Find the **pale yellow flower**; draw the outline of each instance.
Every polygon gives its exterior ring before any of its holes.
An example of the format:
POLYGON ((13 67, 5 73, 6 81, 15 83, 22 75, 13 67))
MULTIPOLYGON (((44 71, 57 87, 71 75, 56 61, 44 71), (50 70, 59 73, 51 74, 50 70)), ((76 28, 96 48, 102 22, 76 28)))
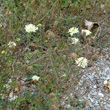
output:
POLYGON ((36 32, 37 29, 38 31, 38 27, 34 26, 36 25, 30 24, 28 25, 26 25, 25 28, 26 32, 30 33, 31 32, 36 32))
POLYGON ((32 77, 32 80, 37 80, 38 81, 40 77, 39 77, 35 75, 35 76, 32 77))
POLYGON ((13 48, 16 47, 16 43, 11 41, 8 43, 9 48, 13 48))
POLYGON ((4 54, 6 52, 4 50, 0 53, 4 54))
POLYGON ((17 38, 16 41, 18 42, 22 39, 19 38, 17 38))
POLYGON ((19 97, 15 95, 14 95, 13 91, 11 92, 10 92, 9 96, 9 100, 12 101, 13 101, 17 98, 19 97))
POLYGON ((65 77, 68 75, 64 74, 61 76, 65 77))
POLYGON ((82 29, 81 33, 83 34, 81 35, 86 35, 87 36, 91 34, 92 32, 88 30, 84 29, 82 29))
POLYGON ((83 68, 85 68, 87 66, 88 62, 88 60, 86 58, 82 57, 76 59, 76 64, 79 64, 77 65, 83 68))
POLYGON ((85 20, 85 25, 89 31, 90 29, 91 31, 91 29, 93 26, 94 22, 89 21, 85 20))
POLYGON ((2 26, 2 24, 0 24, 0 29, 2 26))
POLYGON ((72 40, 72 44, 75 44, 79 42, 79 39, 77 38, 71 38, 72 40))
POLYGON ((73 35, 74 34, 79 32, 78 28, 73 27, 69 29, 69 32, 72 37, 73 35))

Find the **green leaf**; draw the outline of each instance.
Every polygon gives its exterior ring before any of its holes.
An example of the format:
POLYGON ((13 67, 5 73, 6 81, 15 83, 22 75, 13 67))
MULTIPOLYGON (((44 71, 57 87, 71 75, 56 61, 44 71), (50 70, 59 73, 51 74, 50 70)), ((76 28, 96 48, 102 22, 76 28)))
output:
POLYGON ((33 42, 39 42, 39 38, 38 37, 34 37, 33 40, 33 42))
POLYGON ((36 25, 39 27, 43 25, 41 24, 36 25))

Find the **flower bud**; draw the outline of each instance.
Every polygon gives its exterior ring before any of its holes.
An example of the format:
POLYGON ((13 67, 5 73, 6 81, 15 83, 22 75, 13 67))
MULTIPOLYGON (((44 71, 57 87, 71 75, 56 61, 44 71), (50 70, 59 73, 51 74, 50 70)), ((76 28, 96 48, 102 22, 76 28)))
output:
POLYGON ((49 97, 50 95, 50 98, 54 98, 55 96, 55 94, 54 93, 50 93, 49 97))

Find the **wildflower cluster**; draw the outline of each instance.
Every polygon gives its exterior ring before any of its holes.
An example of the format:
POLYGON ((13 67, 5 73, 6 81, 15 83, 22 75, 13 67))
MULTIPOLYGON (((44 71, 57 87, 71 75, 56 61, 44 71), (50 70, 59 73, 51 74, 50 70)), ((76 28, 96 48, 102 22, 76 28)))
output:
POLYGON ((9 48, 15 48, 16 47, 16 43, 11 41, 8 43, 9 48))
MULTIPOLYGON (((75 61, 77 65, 83 68, 85 68, 87 66, 88 62, 88 60, 86 58, 82 57, 78 58, 75 60, 75 61)), ((68 32, 69 32, 72 37, 74 34, 80 33, 79 32, 78 28, 73 27, 71 28, 70 28, 68 32)), ((92 32, 86 29, 82 29, 81 32, 82 35, 85 36, 89 36, 92 32)), ((72 39, 71 37, 72 43, 70 44, 77 44, 79 42, 79 38, 77 38, 73 37, 72 39)))

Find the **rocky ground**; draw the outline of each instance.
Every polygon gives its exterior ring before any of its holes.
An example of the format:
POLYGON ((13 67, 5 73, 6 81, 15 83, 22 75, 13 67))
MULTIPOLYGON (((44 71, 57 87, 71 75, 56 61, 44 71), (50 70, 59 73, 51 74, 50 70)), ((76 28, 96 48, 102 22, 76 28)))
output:
MULTIPOLYGON (((78 84, 75 88, 70 94, 68 98, 68 96, 64 96, 64 100, 68 100, 69 98, 70 97, 74 99, 76 93, 76 97, 79 97, 79 100, 83 102, 84 103, 83 108, 82 110, 110 110, 110 84, 109 86, 110 78, 110 48, 104 48, 101 54, 99 55, 97 60, 92 67, 89 67, 79 72, 84 73, 80 80, 78 84)), ((67 103, 63 102, 62 105, 65 107, 61 110, 74 110, 72 106, 76 106, 75 105, 74 101, 70 102, 71 103, 67 103)), ((80 110, 81 109, 76 107, 76 110, 80 110)))
MULTIPOLYGON (((106 16, 106 18, 102 25, 104 25, 101 27, 104 33, 104 31, 109 31, 106 33, 102 35, 104 35, 103 38, 101 38, 100 42, 101 46, 108 45, 101 50, 98 48, 94 48, 99 51, 101 51, 100 52, 97 59, 92 66, 91 66, 87 68, 82 70, 80 73, 84 73, 83 74, 78 84, 75 88, 70 94, 68 98, 68 96, 63 97, 65 98, 63 99, 68 100, 69 97, 74 97, 72 98, 74 99, 76 93, 76 97, 80 97, 80 99, 79 100, 84 102, 83 108, 81 110, 110 110, 110 21, 109 23, 110 17, 108 12, 108 19, 106 16)), ((73 107, 75 104, 73 100, 72 104, 71 105, 71 100, 70 103, 67 104, 64 102, 61 104, 64 105, 64 109, 62 110, 79 110, 81 109, 79 108, 73 109, 72 105, 73 107)))
MULTIPOLYGON (((84 110, 100 110, 104 109, 105 110, 105 109, 109 110, 110 108, 110 92, 109 94, 108 90, 104 89, 104 85, 108 82, 110 82, 110 61, 105 58, 101 55, 98 60, 93 67, 89 68, 86 70, 84 70, 86 74, 83 75, 79 83, 81 85, 78 87, 76 87, 76 90, 79 94, 80 92, 81 97, 80 97, 82 102, 82 100, 86 100, 88 101, 86 105, 85 106, 84 110)), ((107 50, 109 53, 110 49, 107 50)), ((109 57, 108 55, 105 57, 109 57)))
MULTIPOLYGON (((67 96, 64 97, 64 100, 68 100, 70 96, 71 97, 74 99, 76 93, 76 97, 79 97, 79 100, 83 102, 84 103, 83 108, 82 110, 110 110, 110 78, 110 37, 107 37, 109 38, 105 41, 101 41, 103 42, 103 46, 106 42, 108 46, 104 48, 100 51, 100 49, 95 49, 101 52, 99 53, 98 53, 96 61, 89 67, 80 71, 81 74, 83 74, 77 85, 74 90, 70 93, 69 97, 67 96)), ((64 106, 63 110, 74 110, 72 106, 75 106, 75 103, 70 101, 70 103, 67 103, 63 102, 62 105, 64 106)), ((80 110, 80 109, 76 107, 77 109, 80 110)))
MULTIPOLYGON (((104 48, 100 49, 96 47, 89 47, 96 51, 97 57, 93 63, 88 66, 88 68, 81 70, 80 73, 84 75, 81 76, 81 78, 75 88, 70 94, 68 98, 68 96, 64 96, 63 100, 68 100, 70 96, 71 97, 74 99, 76 94, 76 98, 79 97, 79 100, 83 102, 84 104, 82 108, 82 110, 110 110, 110 28, 109 28, 110 26, 108 20, 109 22, 110 17, 107 17, 109 18, 105 20, 102 25, 104 25, 101 27, 103 32, 105 32, 106 33, 102 35, 104 35, 103 38, 99 38, 102 39, 99 41, 101 46, 104 48)), ((72 100, 72 104, 70 100, 70 103, 66 103, 64 102, 61 104, 65 107, 61 110, 80 110, 80 108, 73 109, 73 106, 75 106, 75 102, 73 101, 72 100)), ((89 50, 91 50, 90 48, 89 50)), ((97 35, 96 36, 97 38, 97 35)), ((91 62, 91 59, 90 60, 91 62)))

